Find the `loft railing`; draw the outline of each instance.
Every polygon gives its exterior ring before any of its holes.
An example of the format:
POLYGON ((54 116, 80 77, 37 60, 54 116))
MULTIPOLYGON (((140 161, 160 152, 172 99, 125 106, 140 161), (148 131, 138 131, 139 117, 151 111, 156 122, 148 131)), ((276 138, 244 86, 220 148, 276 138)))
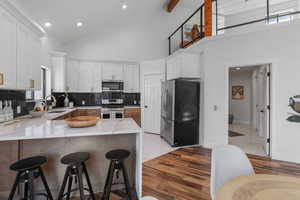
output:
MULTIPOLYGON (((285 12, 278 14, 272 14, 272 12, 281 12, 280 9, 281 7, 283 10, 287 9, 284 5, 284 3, 288 3, 289 1, 288 0, 284 1, 281 1, 279 5, 279 3, 274 3, 274 1, 270 0, 265 0, 265 6, 259 7, 252 10, 253 12, 253 17, 245 20, 244 18, 242 22, 235 22, 234 24, 226 23, 226 15, 220 11, 217 13, 222 13, 223 17, 225 15, 225 22, 221 27, 217 26, 217 32, 221 32, 225 33, 225 31, 230 30, 234 30, 237 28, 242 27, 253 24, 264 22, 264 24, 272 24, 272 23, 274 19, 276 23, 280 23, 279 19, 283 17, 295 15, 300 14, 300 11, 291 11, 285 12), (259 16, 254 12, 260 9, 264 11, 264 16, 259 16), (271 4, 272 1, 273 4, 271 4)), ((219 5, 221 1, 223 0, 219 0, 219 5)), ((249 11, 248 9, 248 15, 251 10, 249 11)), ((219 25, 218 20, 217 23, 219 25)), ((222 7, 222 2, 221 5, 222 7)))
MULTIPOLYGON (((204 34, 205 27, 204 18, 204 11, 205 7, 204 2, 196 11, 177 28, 168 38, 169 46, 169 55, 170 55, 175 51, 181 48, 185 48, 191 45, 195 42, 205 37, 204 34)), ((214 5, 215 3, 215 7, 216 17, 217 15, 217 0, 213 0, 214 5)), ((216 23, 217 21, 217 16, 216 18, 216 23)))
MULTIPOLYGON (((274 1, 270 0, 261 1, 261 7, 257 8, 253 8, 250 18, 244 18, 242 17, 232 21, 228 20, 228 15, 238 15, 244 12, 249 14, 249 10, 237 11, 233 14, 224 13, 224 8, 231 7, 227 4, 232 2, 223 0, 213 0, 213 11, 212 15, 213 23, 213 35, 223 34, 230 31, 234 31, 241 27, 245 27, 252 30, 253 26, 246 26, 253 24, 266 24, 279 23, 284 20, 283 17, 299 15, 300 17, 300 11, 298 7, 293 9, 286 12, 281 12, 280 9, 284 11, 286 9, 282 2, 279 4, 274 1), (255 11, 259 8, 262 12, 258 15, 255 11)), ((169 47, 169 53, 170 55, 177 50, 181 48, 185 48, 191 45, 197 41, 205 37, 204 32, 205 32, 204 13, 205 7, 204 3, 186 20, 168 37, 169 47)), ((242 1, 239 3, 248 3, 243 1, 242 1)), ((296 17, 291 17, 291 20, 295 18, 296 17)), ((238 5, 235 7, 243 7, 238 5)), ((290 1, 286 0, 286 3, 290 1)))

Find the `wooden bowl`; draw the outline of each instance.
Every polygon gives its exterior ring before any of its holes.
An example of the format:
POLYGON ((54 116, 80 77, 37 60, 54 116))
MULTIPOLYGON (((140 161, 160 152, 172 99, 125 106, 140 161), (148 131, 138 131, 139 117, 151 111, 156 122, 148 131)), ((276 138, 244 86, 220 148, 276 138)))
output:
POLYGON ((65 120, 67 123, 69 127, 74 128, 82 128, 86 127, 95 126, 97 123, 99 119, 98 117, 94 116, 76 116, 78 117, 74 117, 68 118, 65 120))

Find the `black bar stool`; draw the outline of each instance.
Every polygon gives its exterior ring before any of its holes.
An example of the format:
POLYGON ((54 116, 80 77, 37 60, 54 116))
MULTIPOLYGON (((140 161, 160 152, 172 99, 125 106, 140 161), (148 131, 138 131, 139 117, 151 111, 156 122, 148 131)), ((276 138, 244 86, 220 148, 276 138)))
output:
POLYGON ((65 174, 61 188, 59 193, 58 200, 61 200, 66 197, 67 200, 69 200, 72 192, 77 191, 79 190, 80 194, 80 200, 84 200, 84 190, 88 191, 90 194, 90 199, 95 200, 95 197, 93 192, 92 187, 88 173, 85 163, 89 158, 89 153, 83 152, 78 152, 76 153, 68 154, 61 159, 61 163, 67 166, 65 174), (73 178, 75 179, 75 184, 78 180, 78 188, 72 190, 73 178), (84 188, 83 181, 83 173, 84 173, 86 181, 88 185, 88 188, 84 188), (67 182, 68 182, 68 186, 67 193, 64 193, 67 182))
POLYGON ((34 156, 36 157, 31 157, 24 159, 21 160, 14 163, 10 166, 10 170, 17 171, 17 175, 11 191, 8 200, 13 200, 15 194, 17 189, 17 186, 22 183, 24 184, 24 200, 33 200, 35 195, 41 195, 47 197, 47 199, 53 200, 53 198, 48 185, 45 177, 42 170, 41 165, 42 165, 47 162, 47 158, 43 156, 34 156), (42 193, 35 193, 34 190, 34 180, 38 178, 40 177, 45 188, 46 192, 46 194, 42 193))
POLYGON ((108 173, 105 184, 102 200, 109 200, 111 189, 111 188, 113 184, 114 173, 116 172, 117 178, 119 178, 119 171, 121 170, 123 175, 125 187, 126 189, 126 193, 129 199, 130 200, 132 200, 131 194, 131 189, 127 172, 124 164, 124 160, 129 157, 130 153, 129 151, 121 149, 116 149, 118 150, 113 150, 106 153, 106 158, 110 160, 110 164, 108 173))

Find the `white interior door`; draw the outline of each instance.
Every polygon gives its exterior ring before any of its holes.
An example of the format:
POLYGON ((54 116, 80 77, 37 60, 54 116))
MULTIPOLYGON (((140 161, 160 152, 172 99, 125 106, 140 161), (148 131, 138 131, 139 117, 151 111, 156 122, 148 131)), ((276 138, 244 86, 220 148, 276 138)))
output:
POLYGON ((144 127, 144 131, 146 132, 158 134, 160 133, 160 119, 161 99, 161 74, 151 74, 147 75, 144 75, 144 124, 143 122, 144 127))
POLYGON ((270 131, 270 93, 270 71, 270 65, 266 65, 265 69, 264 82, 263 87, 264 85, 264 103, 265 109, 263 123, 263 127, 265 139, 265 151, 267 155, 270 155, 270 144, 271 140, 270 131))
POLYGON ((269 155, 270 153, 270 140, 269 142, 270 134, 269 126, 270 122, 270 111, 268 107, 270 104, 270 78, 268 75, 270 69, 269 65, 265 65, 260 68, 258 72, 257 85, 257 107, 256 105, 257 111, 257 125, 258 135, 264 138, 264 149, 266 154, 269 155))

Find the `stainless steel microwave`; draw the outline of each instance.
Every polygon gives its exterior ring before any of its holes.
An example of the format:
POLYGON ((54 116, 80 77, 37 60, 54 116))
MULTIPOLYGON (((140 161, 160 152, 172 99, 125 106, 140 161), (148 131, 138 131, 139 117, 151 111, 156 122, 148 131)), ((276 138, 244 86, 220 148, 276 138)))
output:
POLYGON ((124 88, 124 83, 123 81, 119 81, 113 80, 111 81, 102 81, 102 91, 104 92, 108 91, 115 92, 123 92, 124 88))

